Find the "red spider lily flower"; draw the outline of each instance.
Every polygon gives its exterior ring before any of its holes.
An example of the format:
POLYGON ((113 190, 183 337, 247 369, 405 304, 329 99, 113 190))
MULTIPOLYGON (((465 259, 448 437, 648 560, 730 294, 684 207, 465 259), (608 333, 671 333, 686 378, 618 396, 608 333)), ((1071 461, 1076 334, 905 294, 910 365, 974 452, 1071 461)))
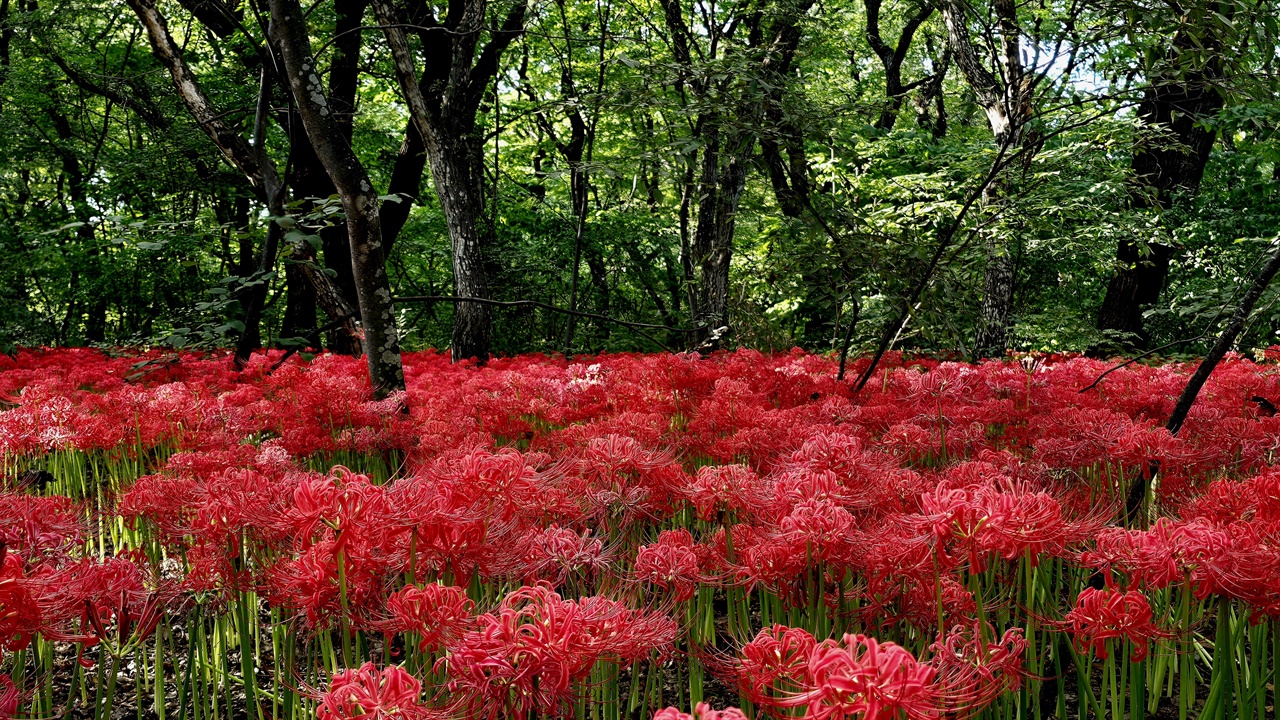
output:
POLYGON ((574 685, 586 678, 595 663, 602 659, 626 662, 648 654, 653 649, 668 649, 678 630, 670 618, 629 609, 612 600, 592 596, 578 601, 564 600, 546 585, 526 587, 507 596, 496 611, 478 617, 478 627, 451 646, 447 660, 450 678, 449 688, 468 708, 472 717, 526 719, 532 714, 562 709, 573 699, 574 685))
POLYGON ((684 493, 704 521, 712 521, 717 515, 732 511, 741 516, 750 517, 761 509, 765 493, 764 484, 754 470, 740 463, 730 465, 706 466, 699 468, 693 480, 684 493))
POLYGON ((303 611, 310 627, 324 627, 343 614, 342 593, 345 579, 347 609, 354 615, 370 614, 383 596, 383 578, 387 576, 390 563, 388 558, 375 554, 371 548, 357 540, 341 545, 338 540, 325 540, 312 545, 297 558, 283 561, 268 569, 266 588, 269 598, 287 607, 303 611))
POLYGON ((62 496, 43 497, 4 492, 0 496, 0 539, 11 553, 34 565, 49 559, 58 560, 66 557, 69 551, 83 542, 83 509, 69 498, 62 496))
POLYGON ((17 712, 22 698, 14 682, 8 674, 0 674, 0 720, 9 720, 15 716, 17 712))
POLYGON ((387 601, 387 608, 393 617, 387 628, 393 632, 415 632, 421 637, 420 649, 424 651, 454 642, 473 625, 472 612, 474 605, 461 588, 430 583, 424 587, 408 586, 393 594, 387 601))
POLYGON ((788 706, 803 706, 807 708, 806 718, 814 720, 838 720, 855 717, 865 720, 892 720, 903 715, 909 718, 934 718, 938 716, 939 691, 935 683, 936 669, 920 662, 906 649, 891 642, 881 643, 864 635, 846 634, 840 642, 829 640, 819 644, 810 652, 807 671, 811 685, 784 702, 788 706))
POLYGON ((48 574, 40 579, 41 590, 37 598, 46 626, 42 631, 49 637, 94 645, 104 641, 113 642, 121 646, 150 634, 164 613, 165 607, 162 594, 147 587, 152 581, 143 567, 125 556, 117 556, 101 562, 86 560, 48 574), (78 629, 73 629, 78 620, 78 629))
POLYGON ((936 682, 939 698, 945 717, 971 717, 979 713, 1003 694, 1017 689, 1024 675, 1023 664, 1027 643, 1020 628, 1009 629, 998 640, 990 641, 983 638, 994 636, 994 630, 988 626, 974 625, 956 627, 933 645, 930 663, 937 671, 936 682))
POLYGON ((0 645, 11 652, 26 648, 29 644, 31 636, 40 628, 41 616, 40 609, 30 591, 30 582, 24 578, 22 562, 18 557, 7 554, 5 544, 0 542, 0 645))
POLYGON ((520 559, 520 574, 529 580, 550 574, 549 580, 559 585, 571 572, 584 571, 590 575, 603 570, 605 566, 604 546, 601 540, 590 536, 589 532, 578 532, 552 524, 549 528, 529 529, 518 543, 524 550, 520 559))
POLYGON ((815 638, 805 630, 776 624, 772 627, 762 629, 752 641, 743 646, 734 671, 737 677, 739 689, 758 702, 769 702, 768 696, 764 694, 778 682, 783 681, 795 687, 803 687, 809 684, 808 661, 810 655, 817 645, 815 638))
POLYGON ((1076 646, 1082 652, 1089 648, 1100 658, 1107 658, 1107 641, 1114 639, 1125 639, 1133 644, 1132 660, 1136 662, 1144 659, 1148 652, 1148 640, 1167 636, 1152 622, 1152 611, 1146 596, 1135 590, 1121 592, 1116 590, 1087 587, 1078 596, 1075 606, 1064 618, 1063 623, 1075 638, 1076 646))
POLYGON ((682 712, 673 707, 668 707, 659 711, 654 715, 653 720, 747 720, 747 716, 739 709, 730 707, 723 710, 713 710, 708 703, 703 702, 697 704, 694 715, 682 712))
POLYGON ((317 713, 317 720, 420 720, 430 717, 434 714, 420 702, 422 683, 399 666, 391 666, 379 671, 372 662, 367 662, 359 668, 340 671, 334 674, 328 690, 321 695, 317 713))
POLYGON ((699 554, 691 535, 685 528, 661 532, 656 543, 639 547, 633 570, 636 578, 661 588, 673 590, 676 600, 682 602, 692 598, 702 578, 699 568, 699 554))
POLYGON ((806 555, 814 562, 829 562, 846 554, 855 520, 848 511, 829 500, 807 500, 797 504, 788 515, 782 518, 779 525, 779 534, 801 557, 806 555))

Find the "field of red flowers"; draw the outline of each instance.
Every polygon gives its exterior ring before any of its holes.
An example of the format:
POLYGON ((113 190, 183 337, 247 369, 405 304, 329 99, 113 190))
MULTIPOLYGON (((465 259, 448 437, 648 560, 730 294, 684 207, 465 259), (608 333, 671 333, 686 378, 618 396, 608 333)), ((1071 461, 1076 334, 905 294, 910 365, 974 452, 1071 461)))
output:
POLYGON ((523 719, 952 718, 1050 719, 1146 717, 1275 720, 1280 631, 1280 430, 1280 366, 1231 357, 1214 374, 1176 438, 1162 428, 1191 367, 1129 365, 1082 393, 1108 366, 1093 360, 1049 357, 972 365, 895 357, 855 397, 828 358, 810 354, 618 355, 579 361, 525 356, 469 368, 432 352, 407 356, 408 396, 373 402, 361 361, 324 355, 307 362, 260 356, 241 374, 224 357, 108 356, 90 350, 47 350, 0 357, 0 447, 5 481, 0 498, 0 717, 178 720, 523 719), (1138 517, 1125 518, 1124 494, 1134 481, 1150 486, 1138 517))

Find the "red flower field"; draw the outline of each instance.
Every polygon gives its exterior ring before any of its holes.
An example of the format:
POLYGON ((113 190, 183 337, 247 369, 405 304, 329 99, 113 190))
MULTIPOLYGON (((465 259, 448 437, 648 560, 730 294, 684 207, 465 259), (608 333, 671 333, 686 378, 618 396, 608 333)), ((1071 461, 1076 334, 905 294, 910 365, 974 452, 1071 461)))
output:
POLYGON ((1174 717, 1275 719, 1280 630, 1280 447, 1280 366, 1230 357, 1211 378, 1177 437, 1162 427, 1193 365, 1128 366, 1082 393, 1110 365, 1081 358, 1042 357, 974 365, 893 357, 856 396, 828 358, 811 354, 613 355, 581 360, 523 356, 472 368, 431 352, 407 356, 408 396, 373 402, 362 361, 333 355, 274 366, 280 355, 259 356, 240 374, 225 357, 103 354, 88 350, 32 350, 0 358, 0 441, 6 482, 0 498, 0 717, 132 717, 165 720, 348 718, 814 719, 1174 717), (1141 510, 1126 518, 1125 498, 1132 487, 1147 488, 1141 510))

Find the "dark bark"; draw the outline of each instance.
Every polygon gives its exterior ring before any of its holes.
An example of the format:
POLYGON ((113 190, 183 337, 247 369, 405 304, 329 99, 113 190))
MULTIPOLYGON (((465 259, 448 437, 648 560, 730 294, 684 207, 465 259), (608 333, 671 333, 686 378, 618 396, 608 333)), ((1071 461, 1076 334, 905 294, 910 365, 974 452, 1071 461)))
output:
MULTIPOLYGON (((412 118, 424 143, 436 190, 444 212, 452 244, 455 296, 489 298, 487 236, 478 225, 483 212, 483 142, 476 127, 476 116, 484 91, 498 71, 499 58, 512 41, 522 33, 527 6, 523 0, 513 3, 503 22, 483 48, 478 46, 485 8, 484 0, 451 0, 443 23, 438 22, 429 7, 419 5, 417 14, 409 18, 418 29, 426 56, 425 71, 420 80, 401 25, 406 24, 388 0, 373 0, 374 9, 392 52, 398 81, 412 118)), ((487 303, 458 302, 455 307, 451 350, 454 361, 475 358, 483 363, 489 358, 491 341, 491 310, 487 303)))
MULTIPOLYGON (((1204 123, 1223 107, 1224 99, 1214 84, 1221 73, 1217 64, 1182 78, 1172 77, 1160 80, 1147 90, 1137 111, 1144 128, 1138 138, 1131 164, 1134 184, 1129 198, 1133 207, 1167 210, 1193 199, 1202 180, 1216 136, 1216 131, 1204 123)), ((1143 310, 1157 301, 1166 281, 1174 248, 1161 243, 1141 243, 1127 238, 1119 241, 1115 270, 1098 313, 1098 329, 1124 334, 1120 346, 1148 347, 1151 339, 1143 320, 1143 310)), ((1170 60, 1176 64, 1177 56, 1175 52, 1170 60)), ((1094 352, 1105 352, 1106 344, 1094 352)))
MULTIPOLYGON (((169 32, 166 19, 157 9, 153 0, 127 0, 146 30, 153 54, 171 76, 179 97, 191 116, 210 139, 226 161, 239 170, 245 177, 257 198, 275 215, 284 215, 283 189, 274 166, 266 156, 264 144, 251 145, 237 130, 232 128, 212 106, 183 57, 182 51, 169 32)), ((346 304, 327 274, 304 267, 307 277, 312 283, 320 304, 332 320, 350 317, 340 309, 346 304)), ((244 278, 253 272, 252 245, 247 239, 242 242, 239 275, 244 278)), ((268 231, 268 241, 259 257, 274 257, 273 242, 278 239, 279 227, 273 222, 268 231)), ((265 113, 261 102, 266 98, 260 93, 260 105, 254 125, 254 131, 264 137, 265 113)), ((245 222, 236 226, 247 228, 248 198, 237 201, 237 214, 245 216, 245 222)), ((243 360, 246 350, 256 346, 249 337, 236 354, 243 360)), ((354 322, 342 325, 351 338, 356 337, 354 322)))
POLYGON ((799 218, 810 202, 807 159, 805 153, 802 132, 790 119, 785 117, 781 107, 781 99, 777 98, 775 102, 772 98, 766 113, 770 125, 760 137, 761 152, 779 207, 785 216, 799 218), (782 157, 785 149, 786 157, 782 157))
POLYGON ((79 305, 76 291, 69 298, 67 314, 62 334, 65 339, 75 330, 82 314, 84 325, 84 339, 90 342, 103 342, 105 338, 107 304, 102 281, 102 269, 93 222, 93 213, 89 205, 87 177, 83 164, 73 145, 75 137, 69 118, 54 107, 48 111, 59 141, 55 149, 61 161, 65 187, 72 217, 79 223, 75 230, 77 244, 86 257, 84 272, 77 271, 74 286, 77 291, 82 280, 87 286, 88 303, 83 311, 77 312, 79 305))
MULTIPOLYGON (((260 325, 265 307, 271 278, 274 273, 283 229, 276 221, 269 221, 255 271, 237 292, 244 307, 244 328, 238 339, 233 360, 237 368, 244 368, 253 352, 262 346, 260 325)), ((275 81, 265 66, 260 73, 260 84, 254 122, 252 151, 262 177, 264 197, 271 215, 284 216, 283 196, 284 190, 265 153, 266 122, 271 106, 271 91, 275 81), (263 172, 263 167, 271 167, 271 171, 263 172)))
POLYGON ((891 46, 883 39, 880 27, 881 0, 864 0, 866 15, 866 37, 871 48, 880 60, 885 72, 885 104, 875 124, 876 129, 891 130, 895 124, 900 110, 908 92, 923 81, 918 81, 906 87, 902 79, 902 66, 917 29, 934 13, 934 4, 926 3, 915 11, 907 20, 895 45, 891 46))
POLYGON ((975 358, 1002 357, 1008 345, 1008 337, 1015 285, 1015 264, 1010 242, 995 232, 988 232, 986 239, 986 266, 984 272, 983 300, 974 350, 975 358))
MULTIPOLYGON (((801 39, 800 20, 812 5, 812 0, 803 0, 785 8, 765 24, 765 13, 758 9, 738 19, 747 37, 744 50, 756 63, 757 77, 712 80, 698 77, 693 66, 692 48, 694 41, 677 0, 661 0, 674 58, 681 69, 676 82, 676 91, 703 97, 738 97, 737 102, 698 114, 692 133, 701 141, 701 160, 696 189, 690 186, 694 176, 688 167, 681 210, 682 234, 682 262, 690 284, 695 266, 698 270, 696 288, 691 287, 690 303, 695 329, 694 341, 699 350, 717 350, 729 332, 728 295, 736 214, 759 129, 770 112, 781 118, 781 94, 801 39), (687 230, 688 204, 693 193, 698 197, 697 224, 691 236, 687 230)), ((807 192, 807 178, 794 187, 797 178, 806 178, 801 140, 790 148, 793 166, 787 171, 792 184, 779 201, 794 212, 798 189, 807 192)), ((775 147, 765 149, 776 157, 769 164, 776 166, 780 156, 775 147)), ((713 44, 729 42, 730 35, 713 37, 713 44)))
POLYGON ((342 138, 342 131, 326 98, 312 56, 306 23, 297 0, 271 0, 272 40, 277 46, 307 135, 316 154, 338 191, 345 212, 364 340, 364 348, 375 396, 380 397, 405 388, 398 336, 386 269, 377 194, 365 170, 349 144, 342 138))
POLYGON ((238 261, 232 274, 242 277, 247 276, 253 272, 254 252, 254 245, 252 235, 250 231, 250 197, 240 195, 235 198, 233 208, 233 229, 238 238, 238 261))
MULTIPOLYGON (((961 0, 949 0, 943 7, 943 16, 948 32, 948 42, 952 57, 986 114, 995 143, 1002 149, 1022 145, 1022 161, 1029 164, 1035 147, 1035 138, 1025 130, 1032 113, 1031 101, 1033 74, 1023 67, 1021 52, 1021 29, 1018 23, 1016 4, 1011 0, 995 0, 992 4, 996 20, 996 36, 984 38, 980 44, 992 48, 995 55, 991 60, 1000 68, 998 77, 987 68, 970 33, 967 5, 961 0)), ((1012 318, 1015 280, 1014 243, 1007 232, 992 228, 987 230, 983 296, 975 342, 974 354, 976 358, 1003 356, 1008 346, 1008 333, 1012 318)), ((989 185, 983 199, 989 210, 996 214, 1013 190, 1011 180, 1006 176, 999 182, 989 185)))
POLYGON ((708 341, 719 330, 728 326, 728 302, 731 258, 737 208, 746 182, 747 160, 755 141, 755 137, 738 130, 730 130, 722 146, 721 118, 712 116, 703 135, 702 172, 698 187, 699 200, 696 229, 692 241, 692 255, 700 270, 700 283, 696 300, 695 324, 699 329, 699 341, 706 349, 713 350, 719 346, 719 340, 708 341))
POLYGON ((943 85, 951 64, 951 53, 949 47, 944 46, 940 55, 934 53, 933 44, 927 34, 925 38, 931 55, 934 59, 934 72, 920 87, 913 101, 917 126, 929 132, 935 139, 940 140, 946 136, 948 122, 943 85))
POLYGON ((286 305, 280 332, 281 338, 294 338, 308 336, 316 327, 317 298, 314 289, 301 267, 295 262, 289 262, 285 265, 286 305))

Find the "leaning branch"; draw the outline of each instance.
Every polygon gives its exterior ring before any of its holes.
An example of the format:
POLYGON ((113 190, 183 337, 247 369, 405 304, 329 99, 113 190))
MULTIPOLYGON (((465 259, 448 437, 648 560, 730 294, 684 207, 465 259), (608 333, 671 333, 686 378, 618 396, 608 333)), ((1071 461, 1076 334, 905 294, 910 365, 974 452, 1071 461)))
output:
MULTIPOLYGON (((1165 426, 1170 433, 1176 436, 1182 428, 1199 393, 1216 367, 1235 344, 1256 304, 1280 270, 1280 234, 1273 240, 1270 256, 1249 287, 1213 346, 1192 375, 1179 398, 1165 426)), ((1131 519, 1136 518, 1149 489, 1150 479, 1154 473, 1148 473, 1135 479, 1130 486, 1126 500, 1126 515, 1131 519)))
POLYGON ((270 203, 268 188, 279 188, 279 183, 274 166, 260 163, 253 150, 243 138, 223 121, 206 96, 186 62, 181 49, 169 32, 166 19, 155 6, 155 0, 126 0, 146 29, 153 53, 157 60, 169 70, 179 95, 192 117, 229 162, 243 173, 264 202, 270 203))

